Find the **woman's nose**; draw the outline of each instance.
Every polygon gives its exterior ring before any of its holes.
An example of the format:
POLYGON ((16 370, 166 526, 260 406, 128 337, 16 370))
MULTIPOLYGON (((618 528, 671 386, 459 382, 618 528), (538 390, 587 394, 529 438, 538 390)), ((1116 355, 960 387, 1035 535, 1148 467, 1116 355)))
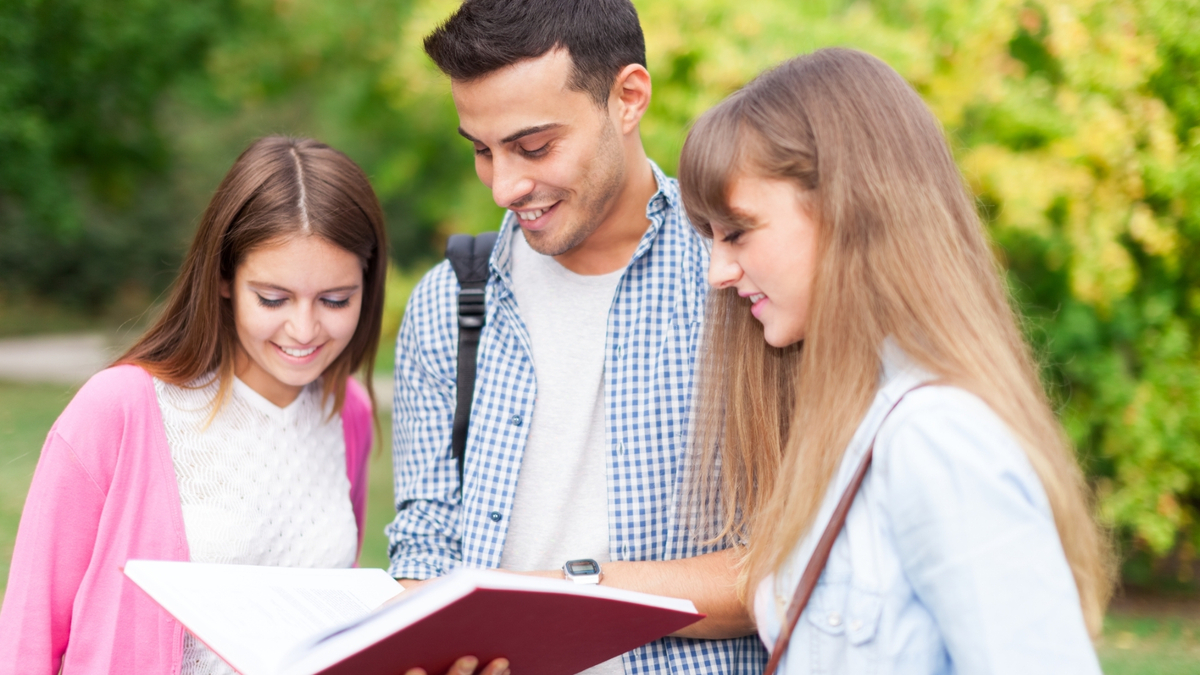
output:
POLYGON ((309 307, 299 307, 289 321, 289 329, 290 337, 301 344, 307 344, 315 339, 319 331, 316 313, 309 307))
POLYGON ((724 250, 726 246, 716 243, 712 250, 708 275, 708 280, 711 286, 716 289, 722 289, 735 285, 741 278, 742 270, 735 260, 724 250))

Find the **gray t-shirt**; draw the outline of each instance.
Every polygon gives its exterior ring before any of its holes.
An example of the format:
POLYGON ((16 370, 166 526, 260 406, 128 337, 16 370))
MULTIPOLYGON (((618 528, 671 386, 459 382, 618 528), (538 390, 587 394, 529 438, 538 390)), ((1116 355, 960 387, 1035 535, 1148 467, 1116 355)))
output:
MULTIPOLYGON (((609 544, 604 395, 603 383, 608 315, 623 269, 607 274, 591 276, 575 274, 551 258, 531 250, 518 228, 513 235, 511 270, 514 296, 531 341, 537 392, 500 565, 503 569, 522 571, 559 569, 569 559, 591 558, 603 563, 609 560, 609 544)), ((619 657, 586 672, 622 675, 619 657)))

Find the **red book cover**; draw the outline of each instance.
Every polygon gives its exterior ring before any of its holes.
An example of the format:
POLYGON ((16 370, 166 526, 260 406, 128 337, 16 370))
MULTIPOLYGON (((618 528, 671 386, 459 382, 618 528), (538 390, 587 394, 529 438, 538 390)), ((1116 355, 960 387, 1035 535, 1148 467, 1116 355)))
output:
POLYGON ((687 626, 702 618, 698 614, 598 597, 542 592, 479 588, 406 628, 320 672, 325 675, 402 675, 410 668, 421 667, 431 674, 445 673, 459 656, 470 655, 478 657, 481 668, 495 658, 506 657, 513 672, 523 675, 571 675, 687 626))
POLYGON ((571 675, 703 619, 690 601, 546 578, 465 568, 406 592, 381 569, 311 569, 132 560, 123 567, 126 575, 197 638, 242 675, 399 675, 417 666, 431 675, 442 675, 459 656, 477 656, 481 667, 503 656, 518 675, 571 675))

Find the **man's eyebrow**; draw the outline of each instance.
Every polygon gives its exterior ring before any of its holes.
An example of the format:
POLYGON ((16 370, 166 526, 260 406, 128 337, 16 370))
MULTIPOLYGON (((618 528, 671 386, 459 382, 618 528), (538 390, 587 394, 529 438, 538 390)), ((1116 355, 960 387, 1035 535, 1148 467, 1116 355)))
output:
POLYGON ((532 127, 528 127, 506 137, 502 139, 502 143, 511 143, 524 137, 560 127, 563 125, 557 123, 550 123, 532 127))
MULTIPOLYGON (((548 123, 546 124, 524 128, 502 139, 501 143, 505 144, 513 142, 524 137, 563 126, 561 123, 548 123)), ((468 140, 474 143, 481 143, 483 142, 468 133, 460 126, 457 130, 459 134, 468 140)))

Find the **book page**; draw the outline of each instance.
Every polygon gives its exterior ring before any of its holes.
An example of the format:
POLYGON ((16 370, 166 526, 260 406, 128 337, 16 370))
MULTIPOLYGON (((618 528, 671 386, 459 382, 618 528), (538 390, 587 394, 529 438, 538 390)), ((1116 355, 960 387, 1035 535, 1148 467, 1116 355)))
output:
POLYGON ((403 589, 385 571, 376 569, 309 569, 222 565, 138 560, 126 563, 125 573, 213 651, 244 675, 271 675, 277 671, 284 654, 315 636, 362 618, 403 589))

